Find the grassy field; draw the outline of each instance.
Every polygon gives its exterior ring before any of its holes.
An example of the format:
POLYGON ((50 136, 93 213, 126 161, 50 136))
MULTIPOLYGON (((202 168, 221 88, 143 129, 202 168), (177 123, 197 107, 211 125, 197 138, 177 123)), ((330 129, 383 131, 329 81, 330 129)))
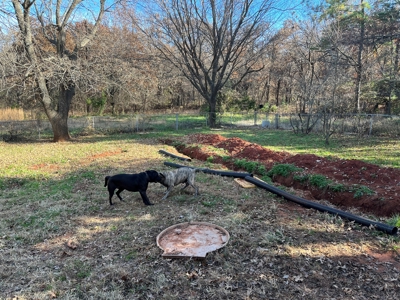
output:
MULTIPOLYGON (((148 196, 155 206, 145 207, 138 193, 123 192, 126 202, 120 202, 115 196, 113 208, 109 206, 103 176, 119 173, 137 173, 148 169, 163 170, 168 169, 163 163, 167 159, 157 152, 160 148, 174 153, 174 148, 162 144, 158 139, 166 134, 143 134, 75 137, 71 143, 54 144, 47 141, 37 141, 26 143, 0 143, 0 254, 0 299, 192 299, 374 299, 396 299, 399 285, 399 240, 397 236, 389 236, 343 220, 337 217, 302 208, 278 198, 259 189, 242 189, 230 178, 197 173, 196 178, 201 194, 195 198, 189 188, 182 192, 176 188, 165 202, 160 201, 166 189, 158 184, 149 184, 148 196), (155 242, 157 235, 168 226, 187 221, 206 221, 222 226, 230 233, 231 239, 226 247, 210 254, 202 261, 187 259, 164 259, 155 242)), ((399 143, 394 141, 357 140, 337 140, 328 148, 312 136, 297 138, 285 132, 212 131, 228 137, 235 136, 267 146, 274 150, 363 159, 370 162, 398 166, 399 143)), ((169 138, 177 138, 190 132, 180 131, 167 133, 169 138)), ((210 167, 210 163, 194 161, 190 165, 210 167)))
POLYGON ((253 131, 251 130, 240 130, 242 131, 222 132, 225 137, 232 137, 236 136, 245 140, 259 144, 275 151, 287 151, 292 153, 309 154, 313 154, 324 157, 338 157, 344 159, 355 159, 384 166, 400 168, 400 143, 398 139, 391 138, 375 137, 367 137, 359 138, 355 136, 338 136, 331 138, 330 145, 326 145, 321 137, 317 135, 298 135, 294 134, 290 131, 264 130, 253 131))

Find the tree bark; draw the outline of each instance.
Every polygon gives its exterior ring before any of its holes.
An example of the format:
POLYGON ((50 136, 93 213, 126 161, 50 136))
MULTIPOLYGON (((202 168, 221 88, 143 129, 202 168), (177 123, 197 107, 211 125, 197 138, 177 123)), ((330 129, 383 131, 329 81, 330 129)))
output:
POLYGON ((276 106, 279 106, 279 95, 280 91, 281 79, 278 79, 276 91, 276 106))
POLYGON ((388 103, 386 108, 385 109, 387 114, 391 114, 391 100, 390 98, 393 91, 397 99, 400 99, 400 89, 396 88, 398 85, 399 62, 399 59, 400 39, 396 39, 395 50, 394 56, 395 54, 394 62, 393 71, 390 94, 389 95, 389 103, 388 103))
POLYGON ((215 128, 216 126, 216 101, 217 103, 216 99, 214 100, 211 99, 209 102, 209 125, 211 128, 215 128))
POLYGON ((267 86, 266 91, 266 103, 269 103, 270 101, 270 80, 271 76, 268 76, 267 86))
POLYGON ((73 82, 66 88, 62 85, 60 88, 60 92, 57 111, 54 113, 50 114, 49 119, 52 126, 54 138, 53 139, 54 142, 61 142, 68 141, 71 139, 68 128, 68 116, 72 99, 75 94, 75 88, 73 82))
MULTIPOLYGON (((365 21, 366 20, 362 19, 360 25, 360 29, 359 46, 357 56, 356 76, 355 97, 355 111, 358 113, 362 112, 361 111, 360 101, 361 93, 361 85, 363 69, 362 58, 363 60, 363 52, 365 36, 365 21)), ((363 6, 363 0, 360 1, 360 2, 362 9, 362 18, 364 18, 365 14, 365 10, 363 6)))

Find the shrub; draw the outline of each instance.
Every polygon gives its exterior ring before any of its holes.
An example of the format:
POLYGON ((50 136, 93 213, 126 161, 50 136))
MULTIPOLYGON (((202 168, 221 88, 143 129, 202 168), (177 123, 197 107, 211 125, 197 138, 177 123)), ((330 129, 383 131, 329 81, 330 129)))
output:
POLYGON ((257 167, 257 162, 251 161, 249 161, 245 159, 239 159, 234 161, 234 164, 238 167, 245 170, 250 173, 254 171, 257 167))
POLYGON ((260 164, 257 167, 257 168, 256 172, 262 176, 265 176, 267 173, 266 167, 264 165, 260 164))
POLYGON ((343 184, 332 184, 334 185, 330 185, 329 189, 330 187, 330 191, 331 190, 334 192, 343 192, 347 189, 346 188, 343 184))
POLYGON ((302 170, 302 169, 295 166, 296 165, 290 164, 276 164, 278 165, 274 165, 272 169, 269 171, 268 171, 267 175, 271 177, 278 175, 280 175, 286 177, 295 172, 303 171, 302 170))
POLYGON ((387 221, 388 224, 396 227, 400 227, 400 215, 397 214, 395 215, 387 221))
POLYGON ((319 188, 323 188, 328 186, 330 182, 325 176, 318 174, 314 174, 309 176, 309 181, 312 186, 315 186, 319 188))
POLYGON ((355 185, 349 189, 351 190, 349 191, 354 192, 354 198, 360 198, 365 195, 373 195, 375 192, 367 187, 362 185, 355 185))
POLYGON ((308 181, 310 176, 311 175, 306 174, 304 175, 294 175, 293 179, 296 181, 298 181, 302 183, 304 183, 308 181))

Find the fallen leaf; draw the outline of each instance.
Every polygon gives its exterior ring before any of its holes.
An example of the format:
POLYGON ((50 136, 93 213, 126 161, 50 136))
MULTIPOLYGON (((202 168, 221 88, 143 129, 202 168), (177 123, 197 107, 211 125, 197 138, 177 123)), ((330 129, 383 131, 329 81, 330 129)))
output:
POLYGON ((67 245, 70 249, 74 250, 76 249, 78 245, 75 241, 71 240, 68 240, 67 245))

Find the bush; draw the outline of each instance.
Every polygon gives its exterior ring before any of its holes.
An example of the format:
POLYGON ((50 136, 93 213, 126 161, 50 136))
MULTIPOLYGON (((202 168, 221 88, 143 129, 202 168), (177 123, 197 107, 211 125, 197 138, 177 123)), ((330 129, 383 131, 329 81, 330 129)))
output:
POLYGON ((346 188, 343 184, 334 184, 329 187, 331 191, 332 190, 334 192, 343 192, 347 189, 346 188))
POLYGON ((276 164, 278 165, 274 165, 272 169, 266 174, 271 177, 272 177, 276 175, 280 175, 286 177, 295 172, 299 172, 303 170, 302 169, 295 166, 296 165, 290 164, 276 164))
POLYGON ((330 182, 325 176, 319 174, 309 175, 309 181, 312 186, 315 186, 319 188, 323 188, 328 186, 330 182))
POLYGON ((354 192, 354 198, 360 198, 365 195, 371 195, 375 194, 375 192, 367 187, 362 185, 355 185, 349 189, 351 190, 349 191, 354 192))

